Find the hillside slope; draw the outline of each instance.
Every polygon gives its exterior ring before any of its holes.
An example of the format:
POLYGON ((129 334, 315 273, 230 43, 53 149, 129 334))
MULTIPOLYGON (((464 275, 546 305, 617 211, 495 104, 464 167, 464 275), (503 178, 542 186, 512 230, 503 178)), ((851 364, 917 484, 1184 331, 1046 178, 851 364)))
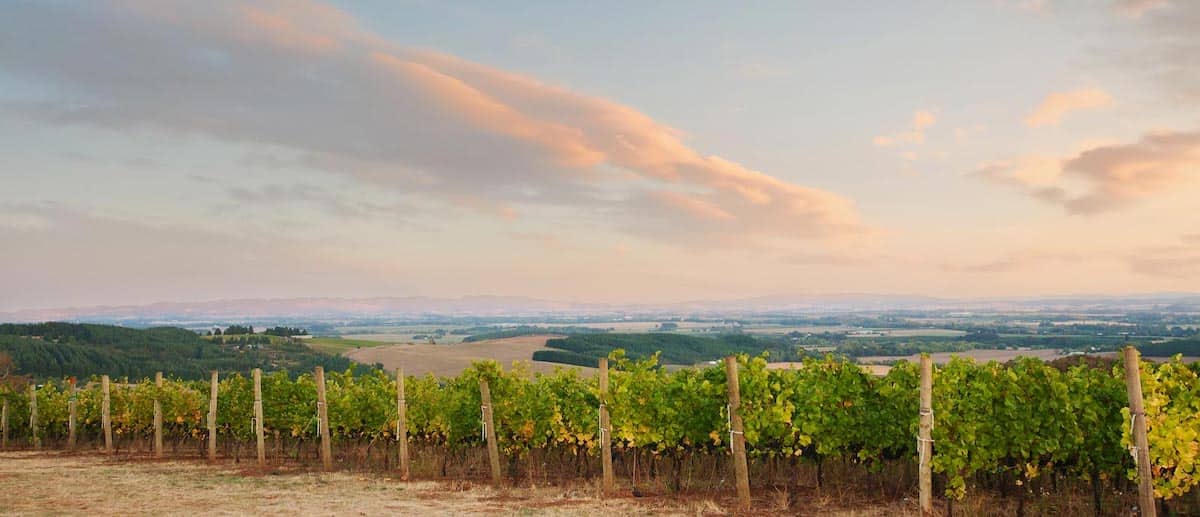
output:
POLYGON ((203 338, 191 331, 172 327, 137 329, 108 325, 51 322, 34 324, 0 324, 0 352, 7 352, 16 363, 19 372, 41 378, 70 376, 85 377, 102 374, 118 377, 151 377, 159 370, 170 376, 188 379, 206 378, 210 370, 247 372, 256 367, 269 371, 282 369, 294 372, 308 371, 318 364, 335 371, 347 368, 351 361, 311 350, 306 345, 290 343, 283 339, 272 339, 269 344, 253 345, 225 344, 203 338))

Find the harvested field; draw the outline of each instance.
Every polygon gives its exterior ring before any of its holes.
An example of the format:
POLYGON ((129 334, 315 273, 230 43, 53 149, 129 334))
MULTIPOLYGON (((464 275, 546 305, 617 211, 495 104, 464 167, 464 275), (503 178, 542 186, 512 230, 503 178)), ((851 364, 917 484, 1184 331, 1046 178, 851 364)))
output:
POLYGON ((556 368, 574 368, 591 371, 595 369, 551 363, 530 361, 534 351, 546 349, 545 343, 548 339, 560 336, 548 335, 537 335, 444 345, 421 344, 380 346, 347 351, 344 355, 357 362, 368 364, 381 363, 389 370, 403 366, 407 375, 423 375, 429 372, 439 376, 455 376, 470 366, 472 362, 489 359, 497 361, 507 369, 515 361, 527 362, 532 372, 552 372, 556 368))

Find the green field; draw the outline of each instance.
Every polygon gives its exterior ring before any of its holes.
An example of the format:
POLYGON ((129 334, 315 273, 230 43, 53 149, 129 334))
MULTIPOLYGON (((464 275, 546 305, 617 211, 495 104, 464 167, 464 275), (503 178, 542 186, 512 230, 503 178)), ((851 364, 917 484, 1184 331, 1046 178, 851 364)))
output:
POLYGON ((390 344, 383 341, 378 341, 359 339, 350 339, 338 337, 314 337, 301 341, 314 350, 333 355, 340 355, 348 351, 360 348, 380 346, 390 344))

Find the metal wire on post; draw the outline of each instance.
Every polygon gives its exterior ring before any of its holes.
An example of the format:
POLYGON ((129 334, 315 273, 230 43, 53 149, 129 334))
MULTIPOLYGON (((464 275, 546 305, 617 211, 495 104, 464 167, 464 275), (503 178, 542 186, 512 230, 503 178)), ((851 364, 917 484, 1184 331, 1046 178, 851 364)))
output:
POLYGON ((486 411, 489 406, 481 405, 481 440, 485 442, 487 441, 487 430, 486 411))
POLYGON ((603 425, 603 421, 602 417, 603 411, 606 407, 606 406, 602 401, 598 408, 598 436, 601 440, 605 436, 606 430, 603 425))
POLYGON ((744 432, 738 431, 734 431, 732 423, 732 406, 728 403, 726 407, 727 419, 727 426, 729 434, 729 445, 732 451, 733 446, 734 436, 735 434, 744 436, 744 432))
POLYGON ((1136 470, 1138 463, 1138 450, 1133 439, 1136 420, 1137 416, 1140 414, 1144 417, 1144 413, 1137 413, 1131 411, 1129 428, 1130 440, 1129 452, 1133 459, 1135 470, 1136 470))
MULTIPOLYGON (((925 465, 928 458, 925 457, 925 449, 924 444, 929 442, 931 451, 932 453, 932 445, 934 442, 933 438, 927 439, 922 439, 919 434, 917 437, 917 445, 919 456, 919 461, 918 466, 922 466, 925 465)), ((932 416, 933 416, 933 412, 932 408, 928 408, 919 410, 919 416, 923 417, 927 416, 931 417, 930 431, 932 431, 934 426, 932 416)))
POLYGON ((322 431, 320 415, 321 414, 321 410, 324 404, 318 401, 317 404, 317 415, 315 418, 316 428, 316 432, 318 439, 321 437, 322 431))

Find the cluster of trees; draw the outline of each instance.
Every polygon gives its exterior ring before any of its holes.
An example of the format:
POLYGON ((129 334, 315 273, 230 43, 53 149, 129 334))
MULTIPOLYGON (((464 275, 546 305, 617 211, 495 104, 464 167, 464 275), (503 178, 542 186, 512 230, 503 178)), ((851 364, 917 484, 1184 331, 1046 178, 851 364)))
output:
POLYGON ((268 345, 272 343, 272 341, 270 337, 266 335, 255 335, 233 335, 220 338, 220 343, 226 345, 268 345))
POLYGON ((275 326, 264 331, 263 333, 267 335, 283 337, 302 336, 308 335, 308 331, 302 328, 297 328, 281 326, 275 326))
POLYGON ((254 330, 252 325, 242 325, 234 324, 226 328, 223 335, 237 335, 254 334, 254 330))
POLYGON ((661 362, 668 364, 689 365, 718 359, 733 354, 760 354, 766 352, 775 361, 796 361, 804 358, 804 352, 788 340, 745 334, 727 334, 711 337, 666 333, 631 334, 627 333, 590 333, 547 340, 546 347, 553 349, 534 352, 533 360, 579 365, 595 366, 599 358, 606 357, 615 350, 622 349, 629 358, 640 359, 660 354, 661 362))
POLYGON ((237 339, 262 338, 262 346, 244 351, 205 339, 190 330, 171 327, 135 329, 107 325, 56 323, 34 324, 0 324, 0 352, 7 353, 20 371, 39 379, 68 376, 86 377, 97 373, 134 377, 151 376, 159 370, 181 378, 204 378, 212 369, 247 372, 256 367, 269 370, 284 369, 301 372, 320 365, 334 369, 343 369, 349 366, 349 360, 320 353, 300 344, 282 343, 271 344, 267 336, 241 336, 237 339))
POLYGON ((1170 357, 1178 354, 1195 357, 1200 355, 1200 338, 1194 338, 1192 339, 1184 339, 1146 345, 1140 348, 1143 355, 1151 357, 1170 357))

